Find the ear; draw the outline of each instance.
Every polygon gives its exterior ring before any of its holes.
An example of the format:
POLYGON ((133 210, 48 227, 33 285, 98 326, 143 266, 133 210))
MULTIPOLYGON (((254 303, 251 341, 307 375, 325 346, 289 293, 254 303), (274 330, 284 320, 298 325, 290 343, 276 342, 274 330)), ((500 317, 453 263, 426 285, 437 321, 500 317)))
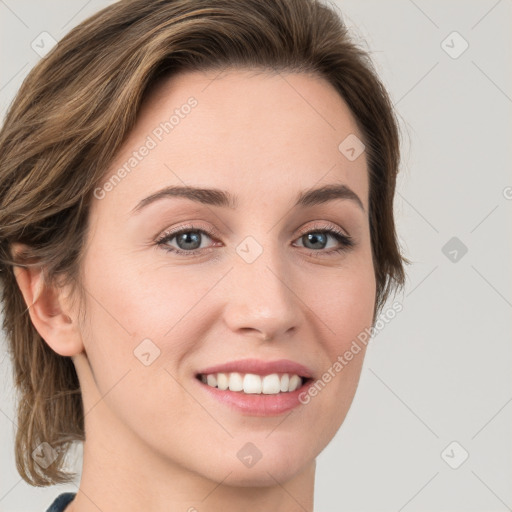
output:
MULTIPOLYGON (((26 303, 31 320, 35 328, 48 345, 57 353, 63 356, 72 356, 83 351, 83 343, 77 321, 72 312, 66 308, 67 302, 65 294, 66 290, 63 286, 58 288, 48 286, 45 280, 43 267, 28 267, 14 266, 14 273, 19 287, 26 303)), ((12 247, 13 256, 28 248, 25 244, 14 243, 12 247)))

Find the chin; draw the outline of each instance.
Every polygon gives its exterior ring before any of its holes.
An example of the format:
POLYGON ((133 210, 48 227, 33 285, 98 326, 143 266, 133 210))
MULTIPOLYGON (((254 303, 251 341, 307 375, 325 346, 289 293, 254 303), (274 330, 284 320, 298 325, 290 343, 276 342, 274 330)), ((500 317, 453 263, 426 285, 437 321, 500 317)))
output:
POLYGON ((276 481, 280 483, 289 481, 307 469, 314 461, 316 454, 311 453, 311 448, 319 442, 306 442, 305 446, 298 445, 297 441, 291 439, 287 442, 271 442, 267 439, 255 440, 255 443, 238 438, 232 444, 237 446, 235 450, 226 447, 222 454, 218 456, 208 457, 208 466, 201 471, 202 475, 211 480, 224 483, 236 487, 263 487, 276 485, 276 481))
POLYGON ((250 468, 236 464, 226 467, 226 472, 214 471, 212 475, 206 475, 210 479, 234 487, 260 487, 275 486, 276 482, 283 483, 288 481, 304 471, 311 461, 305 461, 302 463, 297 462, 292 466, 284 464, 280 462, 264 462, 261 459, 256 465, 250 468), (229 477, 225 478, 228 473, 229 477))

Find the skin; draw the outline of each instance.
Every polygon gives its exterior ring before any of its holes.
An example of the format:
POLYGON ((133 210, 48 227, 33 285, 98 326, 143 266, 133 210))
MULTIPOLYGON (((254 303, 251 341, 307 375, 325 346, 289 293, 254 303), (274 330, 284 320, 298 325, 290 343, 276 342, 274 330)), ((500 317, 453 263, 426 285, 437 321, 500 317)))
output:
MULTIPOLYGON (((317 380, 346 351, 360 332, 371 325, 376 291, 368 215, 368 175, 366 153, 351 162, 337 148, 350 133, 363 138, 349 109, 334 88, 320 77, 301 73, 257 74, 248 70, 225 70, 221 73, 188 72, 161 81, 145 102, 135 126, 104 178, 108 180, 145 141, 155 128, 193 95, 199 103, 127 176, 101 199, 93 199, 83 269, 87 319, 82 326, 68 290, 42 287, 41 272, 17 268, 17 277, 37 331, 58 354, 73 357, 84 399, 86 438, 80 490, 66 512, 113 511, 277 511, 313 510, 315 458, 332 439, 345 418, 356 391, 365 352, 364 348, 307 404, 279 416, 259 417, 241 413, 214 400, 197 385, 194 374, 208 366, 238 359, 292 359, 312 369, 317 380), (153 203, 134 215, 130 213, 138 202, 164 186, 185 184, 223 189, 239 197, 237 210, 196 203, 184 198, 167 198, 153 203), (191 224, 196 228, 215 228, 218 237, 201 236, 201 254, 196 257, 177 255, 154 243, 165 230, 191 224), (305 208, 292 208, 298 192, 328 184, 347 184, 359 197, 365 209, 344 198, 305 208), (317 225, 339 228, 354 239, 356 245, 345 252, 326 254, 341 245, 331 236, 314 248, 298 229, 318 232, 317 225), (255 239, 264 252, 250 265, 234 250, 248 235, 255 239), (147 367, 134 354, 135 348, 147 337, 160 348, 160 355, 147 367), (248 469, 236 455, 247 442, 254 443, 263 457, 248 469)), ((166 246, 188 250, 174 238, 166 246)))

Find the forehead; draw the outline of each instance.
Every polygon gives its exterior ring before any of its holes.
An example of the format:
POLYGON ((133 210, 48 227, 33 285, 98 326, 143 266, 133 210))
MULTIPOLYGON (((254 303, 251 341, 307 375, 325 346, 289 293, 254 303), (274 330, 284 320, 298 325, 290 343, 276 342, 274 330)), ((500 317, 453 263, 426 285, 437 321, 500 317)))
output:
POLYGON ((243 201, 264 197, 278 201, 289 191, 290 199, 295 199, 296 191, 333 183, 345 183, 358 194, 366 210, 368 190, 366 156, 364 152, 355 160, 349 160, 339 147, 349 137, 363 138, 351 111, 333 86, 317 75, 301 73, 271 73, 252 70, 224 70, 220 71, 192 71, 178 74, 161 80, 150 89, 140 110, 137 122, 105 175, 105 182, 121 168, 125 168, 124 177, 107 196, 104 207, 107 203, 128 212, 142 197, 168 185, 205 186, 229 190, 243 201), (142 158, 133 154, 144 146, 149 147, 142 158))

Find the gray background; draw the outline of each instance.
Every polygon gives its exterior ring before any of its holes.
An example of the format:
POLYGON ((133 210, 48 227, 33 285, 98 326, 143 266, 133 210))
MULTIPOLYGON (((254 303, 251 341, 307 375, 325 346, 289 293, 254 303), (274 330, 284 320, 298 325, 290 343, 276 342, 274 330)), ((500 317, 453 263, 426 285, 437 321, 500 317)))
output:
MULTIPOLYGON (((336 2, 355 35, 369 50, 398 110, 404 135, 402 168, 398 186, 396 208, 398 231, 406 256, 415 262, 409 267, 407 288, 396 299, 403 303, 403 310, 375 337, 368 352, 355 400, 342 428, 318 459, 314 511, 512 511, 512 385, 511 358, 512 258, 512 176, 510 172, 512 147, 512 1, 353 0, 336 2), (465 452, 470 456, 456 469, 449 467, 459 465, 465 452), (470 46, 459 56, 465 40, 470 46)), ((96 0, 48 1, 0 0, 0 113, 2 117, 26 74, 40 57, 30 45, 43 31, 58 40, 77 23, 112 2, 96 0)), ((14 466, 13 445, 14 412, 11 370, 1 339, 0 366, 0 511, 16 512, 43 511, 60 491, 76 491, 78 483, 42 489, 30 487, 21 480, 14 466)))

